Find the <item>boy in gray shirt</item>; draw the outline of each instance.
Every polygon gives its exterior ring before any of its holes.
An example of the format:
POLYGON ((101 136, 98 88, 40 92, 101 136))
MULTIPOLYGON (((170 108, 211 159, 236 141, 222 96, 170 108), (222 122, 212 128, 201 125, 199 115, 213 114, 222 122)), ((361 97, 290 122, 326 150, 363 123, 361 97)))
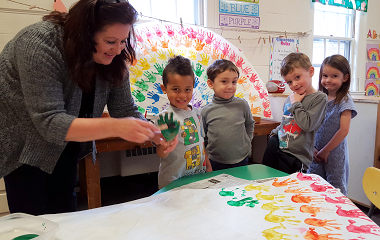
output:
POLYGON ((299 171, 306 171, 312 161, 315 131, 319 128, 324 118, 327 101, 327 97, 325 93, 319 92, 312 87, 312 77, 314 73, 314 69, 311 64, 309 59, 304 53, 291 53, 283 59, 281 66, 281 74, 288 85, 293 92, 285 101, 283 109, 283 115, 281 123, 277 128, 272 131, 263 159, 263 164, 290 174, 299 171))
POLYGON ((234 96, 239 75, 239 70, 231 61, 223 59, 215 61, 207 70, 208 82, 209 87, 214 90, 214 94, 213 101, 202 109, 202 116, 205 133, 205 139, 206 149, 213 170, 218 170, 233 167, 248 165, 248 158, 251 153, 251 142, 253 137, 254 125, 254 121, 248 103, 243 99, 238 98, 234 96))

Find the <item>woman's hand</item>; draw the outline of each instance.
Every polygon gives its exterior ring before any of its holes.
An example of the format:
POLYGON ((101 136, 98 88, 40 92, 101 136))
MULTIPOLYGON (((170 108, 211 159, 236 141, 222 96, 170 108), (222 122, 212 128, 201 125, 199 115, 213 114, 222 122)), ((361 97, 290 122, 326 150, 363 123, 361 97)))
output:
POLYGON ((160 128, 159 130, 155 125, 150 122, 135 118, 131 117, 127 117, 129 118, 120 118, 118 119, 116 125, 115 123, 114 129, 115 135, 128 141, 139 143, 143 143, 147 141, 151 140, 155 137, 157 132, 160 132, 160 128))

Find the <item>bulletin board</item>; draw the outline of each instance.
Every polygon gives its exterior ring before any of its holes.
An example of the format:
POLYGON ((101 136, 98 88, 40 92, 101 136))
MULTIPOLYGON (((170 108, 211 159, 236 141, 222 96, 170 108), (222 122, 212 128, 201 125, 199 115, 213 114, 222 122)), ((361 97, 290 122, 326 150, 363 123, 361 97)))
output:
POLYGON ((365 95, 368 96, 380 96, 379 90, 380 86, 380 45, 379 43, 375 44, 370 43, 372 44, 367 44, 366 50, 367 52, 366 74, 365 79, 366 79, 365 84, 365 95))
POLYGON ((299 39, 297 38, 273 38, 271 42, 270 53, 270 63, 269 80, 282 80, 282 77, 280 73, 281 65, 282 60, 289 54, 293 52, 298 52, 299 50, 299 39))

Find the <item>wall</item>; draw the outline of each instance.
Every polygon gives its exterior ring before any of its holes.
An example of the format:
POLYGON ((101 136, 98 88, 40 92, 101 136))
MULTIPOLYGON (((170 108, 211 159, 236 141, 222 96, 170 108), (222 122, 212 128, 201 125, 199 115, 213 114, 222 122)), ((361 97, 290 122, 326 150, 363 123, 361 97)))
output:
MULTIPOLYGON (((264 0, 260 1, 260 31, 245 32, 235 28, 225 29, 221 30, 219 26, 218 13, 219 0, 204 0, 205 7, 204 8, 207 13, 205 21, 205 26, 217 32, 243 51, 264 82, 268 81, 269 75, 269 68, 270 52, 269 37, 277 37, 281 35, 286 31, 288 37, 295 37, 304 32, 309 35, 305 37, 300 37, 300 51, 304 52, 312 58, 313 5, 310 0, 294 0, 290 1, 264 0), (266 38, 266 43, 262 40, 258 43, 259 37, 266 38)), ((0 0, 0 49, 23 27, 39 20, 46 11, 37 8, 29 9, 29 7, 14 3, 7 0, 0 0)), ((358 91, 364 91, 366 54, 365 47, 367 42, 366 37, 368 29, 375 30, 380 34, 380 15, 376 13, 380 10, 380 1, 369 1, 369 9, 367 13, 357 12, 357 18, 360 18, 360 23, 356 27, 357 33, 356 38, 359 40, 354 47, 354 62, 356 66, 354 79, 358 80, 358 91)), ((31 5, 35 5, 44 9, 52 9, 53 5, 53 0, 30 0, 26 1, 20 0, 19 2, 31 5)), ((67 8, 77 1, 74 0, 62 0, 67 8)))
MULTIPOLYGON (((298 36, 297 32, 305 32, 309 35, 305 37, 300 37, 300 50, 312 57, 312 39, 313 11, 311 0, 294 0, 290 1, 268 0, 260 0, 260 19, 261 23, 260 30, 248 32, 235 29, 221 29, 218 25, 218 12, 219 0, 205 0, 205 10, 208 12, 205 20, 205 26, 217 32, 243 51, 262 79, 266 82, 269 76, 269 68, 270 52, 269 37, 276 37, 287 32, 287 36, 292 37, 298 36), (259 37, 266 38, 266 44, 263 40, 258 44, 259 37)), ((24 6, 4 0, 0 0, 0 49, 23 27, 40 20, 45 11, 36 9, 30 9, 24 6)), ((357 65, 355 79, 359 79, 358 87, 360 91, 364 91, 364 83, 366 55, 365 48, 367 42, 366 37, 368 29, 373 29, 380 33, 380 15, 376 13, 380 10, 380 1, 370 0, 368 13, 356 12, 361 21, 356 27, 358 41, 354 48, 356 57, 354 60, 357 65)), ((18 1, 48 9, 52 9, 53 4, 53 0, 20 0, 18 1)), ((279 120, 281 113, 281 97, 274 97, 271 101, 273 108, 275 119, 279 120)), ((76 0, 63 0, 66 7, 70 6, 76 0)), ((121 158, 125 158, 124 154, 117 154, 121 158)), ((105 175, 109 175, 113 173, 105 173, 105 175)), ((154 160, 155 166, 158 162, 154 160)))
POLYGON ((205 26, 210 28, 227 39, 236 46, 241 49, 260 76, 264 82, 268 81, 269 75, 270 48, 269 37, 275 37, 284 36, 286 31, 288 37, 297 37, 299 32, 304 32, 309 35, 305 37, 300 37, 300 50, 311 56, 312 52, 312 39, 313 11, 311 1, 299 0, 286 1, 270 0, 260 1, 259 7, 260 17, 260 31, 251 30, 250 32, 244 31, 236 31, 236 28, 224 28, 221 30, 219 26, 219 13, 218 15, 219 0, 209 0, 205 2, 205 9, 207 12, 207 17, 205 21, 205 26), (265 44, 263 40, 258 43, 260 37, 266 38, 265 44), (302 9, 302 11, 296 11, 293 9, 302 9))

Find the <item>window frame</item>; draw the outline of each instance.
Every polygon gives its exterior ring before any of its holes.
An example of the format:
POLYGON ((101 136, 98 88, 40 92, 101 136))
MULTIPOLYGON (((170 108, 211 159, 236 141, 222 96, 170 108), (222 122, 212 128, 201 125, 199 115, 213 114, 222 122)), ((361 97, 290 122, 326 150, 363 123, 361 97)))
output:
MULTIPOLYGON (((356 71, 354 71, 355 67, 354 65, 355 63, 354 58, 355 58, 354 54, 356 41, 355 34, 356 36, 356 30, 355 28, 357 19, 357 15, 355 10, 349 10, 352 11, 352 17, 350 18, 351 26, 350 25, 351 31, 349 34, 352 37, 339 37, 331 35, 314 35, 314 28, 313 31, 313 47, 312 49, 314 54, 314 40, 323 40, 323 50, 324 48, 323 59, 327 58, 326 57, 327 45, 327 41, 331 40, 332 41, 338 41, 338 48, 337 55, 339 52, 341 42, 349 42, 349 50, 348 55, 344 55, 350 63, 351 69, 351 82, 350 91, 357 90, 357 84, 358 86, 357 80, 354 76, 356 71)), ((312 63, 313 68, 321 68, 322 63, 312 63)), ((346 31, 348 32, 347 28, 349 28, 348 19, 346 19, 346 31)), ((319 11, 321 7, 318 9, 315 8, 315 4, 319 4, 314 2, 314 12, 319 11)), ((319 78, 319 72, 315 73, 319 78)), ((318 87, 318 83, 314 84, 313 85, 318 87)), ((336 12, 337 15, 342 13, 336 12)), ((325 11, 328 12, 334 13, 331 11, 325 11)), ((315 21, 315 16, 312 20, 315 21)), ((323 5, 324 7, 329 5, 323 5)))

